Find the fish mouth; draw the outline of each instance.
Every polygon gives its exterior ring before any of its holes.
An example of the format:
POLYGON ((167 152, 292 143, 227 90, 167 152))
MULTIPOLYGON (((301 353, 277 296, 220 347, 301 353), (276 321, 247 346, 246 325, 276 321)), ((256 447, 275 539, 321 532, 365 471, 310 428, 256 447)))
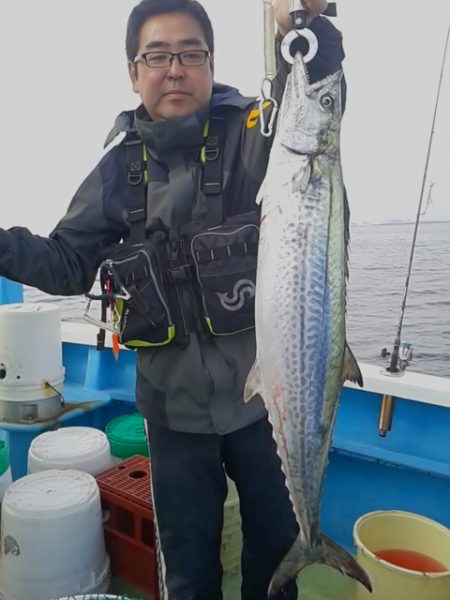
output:
POLYGON ((334 137, 331 130, 323 130, 321 134, 311 134, 305 131, 300 130, 293 134, 286 133, 280 141, 281 145, 292 154, 303 155, 311 158, 315 158, 321 155, 326 154, 334 147, 334 137))
POLYGON ((281 144, 288 152, 292 154, 304 156, 315 157, 322 153, 323 149, 320 148, 315 136, 309 136, 305 134, 302 134, 302 144, 297 144, 292 140, 287 139, 282 141, 281 144))

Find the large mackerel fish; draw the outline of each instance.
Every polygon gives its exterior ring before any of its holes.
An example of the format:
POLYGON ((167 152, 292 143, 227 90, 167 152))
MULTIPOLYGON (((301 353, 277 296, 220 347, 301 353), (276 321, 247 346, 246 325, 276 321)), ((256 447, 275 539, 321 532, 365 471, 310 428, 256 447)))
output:
POLYGON ((266 175, 258 200, 262 204, 256 292, 256 323, 257 359, 246 384, 245 399, 260 393, 268 411, 296 517, 300 528, 300 534, 274 574, 268 592, 268 598, 274 596, 308 564, 324 563, 356 579, 371 591, 369 578, 351 555, 319 532, 319 505, 340 388, 346 379, 363 383, 360 370, 346 342, 345 325, 348 219, 340 158, 341 88, 342 71, 337 72, 326 79, 310 85, 302 56, 298 52, 286 85, 266 175))

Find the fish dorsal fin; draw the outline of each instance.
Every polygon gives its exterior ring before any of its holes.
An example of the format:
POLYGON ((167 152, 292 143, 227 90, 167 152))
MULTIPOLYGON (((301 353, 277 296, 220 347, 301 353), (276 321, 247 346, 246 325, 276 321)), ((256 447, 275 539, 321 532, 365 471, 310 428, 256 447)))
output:
POLYGON ((359 384, 360 387, 363 387, 363 378, 360 370, 356 360, 353 353, 346 342, 345 348, 343 366, 342 379, 342 383, 348 380, 359 384))
POLYGON ((249 402, 253 396, 258 394, 262 395, 263 388, 261 374, 259 364, 257 359, 256 359, 248 376, 247 379, 244 392, 244 402, 249 402))

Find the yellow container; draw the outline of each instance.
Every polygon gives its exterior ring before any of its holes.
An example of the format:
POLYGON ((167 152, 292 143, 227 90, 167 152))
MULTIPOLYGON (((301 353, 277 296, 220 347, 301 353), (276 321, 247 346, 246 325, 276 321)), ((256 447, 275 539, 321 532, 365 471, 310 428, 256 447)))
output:
POLYGON ((373 593, 369 594, 361 585, 357 586, 357 600, 450 600, 450 530, 436 522, 420 515, 401 511, 376 511, 362 516, 356 521, 353 531, 354 540, 357 547, 357 561, 369 573, 373 586, 373 593), (446 567, 446 571, 435 573, 419 572, 400 567, 380 559, 374 554, 380 551, 389 549, 406 550, 420 553, 437 561, 446 567))

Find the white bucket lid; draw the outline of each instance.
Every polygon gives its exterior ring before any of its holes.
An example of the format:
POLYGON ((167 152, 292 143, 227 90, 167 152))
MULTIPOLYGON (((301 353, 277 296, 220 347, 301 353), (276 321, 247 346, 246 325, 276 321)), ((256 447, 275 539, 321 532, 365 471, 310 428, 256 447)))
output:
POLYGON ((0 305, 0 318, 6 315, 10 318, 20 318, 24 315, 32 315, 38 313, 54 313, 60 316, 60 309, 56 303, 38 303, 26 302, 24 303, 12 303, 0 305))
POLYGON ((94 428, 86 427, 63 427, 57 430, 42 433, 32 441, 28 455, 28 473, 33 473, 47 469, 75 469, 95 475, 109 468, 113 464, 108 440, 104 432, 94 428))
POLYGON ((95 479, 87 473, 69 470, 65 471, 52 470, 35 473, 17 480, 6 490, 3 501, 4 509, 21 515, 22 518, 31 517, 38 517, 42 519, 57 520, 72 512, 80 506, 91 504, 99 495, 98 487, 95 479))

